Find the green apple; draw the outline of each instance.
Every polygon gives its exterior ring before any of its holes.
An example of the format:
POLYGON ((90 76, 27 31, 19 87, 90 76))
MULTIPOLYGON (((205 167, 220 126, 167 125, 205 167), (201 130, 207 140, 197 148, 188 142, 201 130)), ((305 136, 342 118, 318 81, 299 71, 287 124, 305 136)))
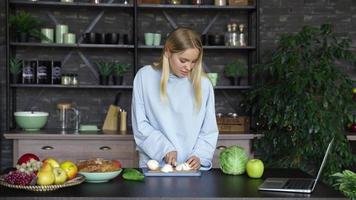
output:
POLYGON ((52 171, 53 170, 40 170, 37 175, 37 184, 40 185, 52 185, 54 183, 55 179, 55 177, 52 171))
POLYGON ((54 178, 55 176, 54 184, 61 184, 65 183, 66 179, 67 181, 67 176, 65 171, 62 168, 58 167, 54 167, 53 170, 54 178))
POLYGON ((251 159, 247 162, 246 167, 246 169, 247 173, 250 178, 259 178, 263 175, 264 169, 264 165, 262 161, 258 159, 251 159))
POLYGON ((73 161, 68 160, 66 161, 65 161, 60 164, 60 168, 62 168, 66 173, 68 180, 70 180, 76 177, 78 170, 77 166, 72 162, 73 161))

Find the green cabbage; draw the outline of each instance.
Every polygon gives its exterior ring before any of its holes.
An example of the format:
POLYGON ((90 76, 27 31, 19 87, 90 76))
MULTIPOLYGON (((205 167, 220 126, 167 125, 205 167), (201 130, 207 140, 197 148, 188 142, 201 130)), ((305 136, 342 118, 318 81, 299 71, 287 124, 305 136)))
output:
POLYGON ((246 164, 248 160, 248 157, 245 151, 242 147, 236 146, 231 146, 227 148, 223 150, 222 150, 219 156, 219 161, 220 167, 223 172, 223 173, 235 175, 243 174, 244 173, 246 168, 246 164))

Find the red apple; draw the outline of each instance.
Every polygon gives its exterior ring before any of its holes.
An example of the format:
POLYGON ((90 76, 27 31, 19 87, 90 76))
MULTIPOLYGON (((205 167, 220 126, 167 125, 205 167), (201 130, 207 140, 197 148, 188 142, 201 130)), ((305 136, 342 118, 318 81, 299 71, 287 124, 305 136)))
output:
POLYGON ((22 163, 26 163, 32 159, 37 160, 35 161, 40 161, 39 157, 34 154, 30 153, 25 153, 27 154, 23 154, 18 160, 17 164, 21 165, 22 163))
POLYGON ((65 161, 60 164, 60 168, 61 168, 66 172, 68 180, 70 180, 76 177, 78 170, 77 166, 76 166, 72 161, 68 160, 66 161, 65 161))
POLYGON ((119 160, 112 160, 112 161, 117 168, 117 169, 121 169, 122 167, 122 166, 119 160))
POLYGON ((350 128, 351 132, 356 132, 356 123, 352 123, 350 128))

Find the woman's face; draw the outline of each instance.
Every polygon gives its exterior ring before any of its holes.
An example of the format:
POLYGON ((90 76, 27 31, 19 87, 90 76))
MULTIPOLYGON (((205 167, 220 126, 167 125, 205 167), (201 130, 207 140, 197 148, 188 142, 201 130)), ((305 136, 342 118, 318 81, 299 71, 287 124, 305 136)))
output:
POLYGON ((170 66, 170 68, 175 75, 179 77, 187 77, 192 69, 194 68, 199 58, 199 50, 195 48, 190 48, 182 52, 176 53, 167 53, 170 66))

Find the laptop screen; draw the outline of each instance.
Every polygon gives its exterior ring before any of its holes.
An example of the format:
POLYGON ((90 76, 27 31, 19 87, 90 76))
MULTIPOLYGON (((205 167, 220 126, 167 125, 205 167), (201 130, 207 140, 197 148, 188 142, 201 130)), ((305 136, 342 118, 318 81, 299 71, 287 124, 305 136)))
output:
POLYGON ((334 137, 330 142, 325 153, 323 160, 320 167, 316 178, 313 185, 312 189, 313 191, 321 175, 322 171, 323 168, 325 164, 331 148, 334 140, 334 137))

